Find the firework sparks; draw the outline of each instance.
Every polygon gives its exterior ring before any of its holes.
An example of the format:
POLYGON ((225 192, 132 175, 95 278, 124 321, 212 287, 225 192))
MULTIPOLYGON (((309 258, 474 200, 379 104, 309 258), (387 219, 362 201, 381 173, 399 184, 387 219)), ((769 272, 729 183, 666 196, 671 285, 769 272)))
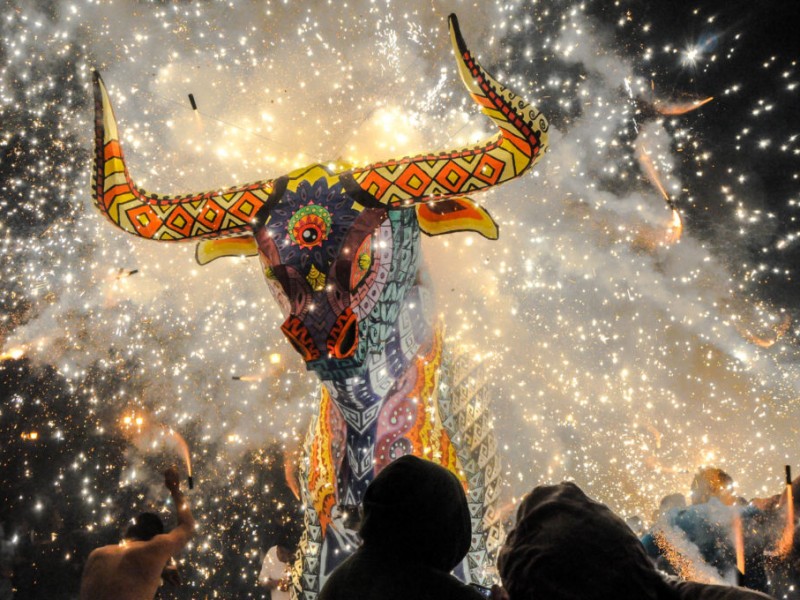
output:
POLYGON ((172 428, 157 422, 144 412, 134 410, 123 415, 120 420, 120 425, 125 436, 131 439, 136 446, 152 450, 158 447, 163 443, 173 446, 179 453, 187 469, 190 489, 193 488, 193 476, 191 454, 188 444, 182 435, 172 428))
POLYGON ((658 528, 654 533, 654 540, 664 556, 682 579, 703 583, 719 585, 724 583, 713 568, 708 565, 700 555, 697 547, 687 539, 685 533, 680 530, 671 528, 658 528))
MULTIPOLYGON (((316 405, 316 386, 279 332, 282 315, 244 252, 199 267, 192 247, 150 245, 112 232, 89 208, 86 145, 92 130, 89 64, 103 68, 114 94, 132 170, 143 185, 175 192, 272 177, 311 162, 341 159, 361 164, 430 147, 476 142, 485 132, 461 94, 442 44, 443 12, 436 2, 412 0, 400 11, 366 0, 340 7, 314 2, 204 3, 76 2, 11 3, 1 9, 0 132, 0 304, 3 445, 21 462, 47 450, 9 501, 25 518, 50 512, 46 495, 86 533, 106 535, 148 491, 143 479, 150 445, 136 452, 113 441, 147 431, 158 448, 184 453, 162 427, 183 433, 204 486, 196 491, 206 529, 186 559, 197 574, 191 585, 221 588, 235 579, 248 586, 278 485, 285 475, 279 456, 302 437, 316 405), (264 481, 268 460, 255 464, 251 453, 277 444, 277 474, 264 481), (246 549, 239 557, 219 555, 220 542, 246 549), (201 110, 193 110, 189 92, 196 92, 201 110)), ((489 42, 484 50, 515 92, 543 107, 557 140, 540 173, 480 199, 501 224, 501 239, 491 244, 464 233, 423 240, 438 307, 452 335, 476 344, 484 362, 510 494, 520 496, 534 485, 570 478, 617 510, 647 514, 660 496, 685 488, 694 468, 714 455, 753 496, 778 480, 762 466, 800 459, 795 433, 800 356, 794 324, 798 228, 796 116, 799 72, 793 58, 750 45, 738 23, 756 23, 741 6, 715 37, 718 49, 700 41, 676 48, 686 31, 706 28, 709 15, 680 12, 680 29, 644 21, 613 4, 575 5, 523 2, 474 2, 462 17, 464 30, 489 42), (637 101, 669 86, 676 94, 707 89, 716 99, 667 102, 637 101), (692 58, 691 84, 679 59, 692 58), (615 31, 634 43, 616 44, 615 31)))

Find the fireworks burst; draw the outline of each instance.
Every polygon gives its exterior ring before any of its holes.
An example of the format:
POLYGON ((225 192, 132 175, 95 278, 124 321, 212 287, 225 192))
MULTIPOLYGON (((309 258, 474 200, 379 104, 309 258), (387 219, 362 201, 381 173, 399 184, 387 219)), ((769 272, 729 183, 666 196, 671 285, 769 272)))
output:
POLYGON ((424 248, 452 343, 471 344, 486 360, 509 496, 520 496, 534 485, 570 478, 622 513, 648 514, 663 494, 685 489, 695 468, 712 462, 733 472, 745 495, 765 494, 781 483, 780 465, 798 462, 798 355, 796 321, 797 164, 800 137, 790 123, 799 92, 796 57, 763 51, 741 24, 754 22, 721 6, 718 17, 681 7, 687 22, 714 33, 688 45, 675 43, 687 33, 657 26, 671 19, 654 6, 623 9, 614 3, 498 2, 471 3, 409 0, 400 11, 389 2, 356 0, 343 9, 323 2, 204 3, 70 1, 6 4, 0 15, 0 188, 0 346, 2 467, 25 476, 4 482, 8 518, 32 518, 48 536, 57 528, 41 516, 52 486, 65 488, 58 510, 77 532, 110 538, 138 506, 162 506, 154 456, 130 450, 123 437, 151 424, 186 436, 204 483, 195 493, 203 534, 187 556, 189 590, 253 590, 259 551, 284 516, 299 511, 284 484, 284 453, 293 455, 316 405, 315 384, 279 332, 283 318, 262 281, 256 261, 236 256, 197 266, 193 249, 124 238, 93 212, 87 187, 92 139, 91 68, 101 68, 113 96, 131 170, 142 186, 174 192, 271 177, 316 160, 358 163, 479 140, 486 128, 460 90, 443 33, 446 15, 454 6, 470 39, 481 39, 482 63, 551 118, 552 151, 538 172, 481 197, 501 226, 501 240, 491 243, 463 233, 424 241, 424 248))

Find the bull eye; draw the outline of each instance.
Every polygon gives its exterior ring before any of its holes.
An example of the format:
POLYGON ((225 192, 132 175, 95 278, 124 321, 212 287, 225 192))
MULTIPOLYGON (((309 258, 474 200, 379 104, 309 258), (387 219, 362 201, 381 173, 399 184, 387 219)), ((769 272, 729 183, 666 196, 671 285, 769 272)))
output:
POLYGON ((297 210, 289 220, 288 225, 289 237, 292 242, 302 248, 309 249, 320 245, 328 238, 332 224, 332 218, 330 214, 324 207, 313 204, 309 204, 297 210))
POLYGON ((320 236, 320 232, 318 228, 312 227, 308 227, 302 231, 301 236, 303 241, 307 244, 313 244, 320 236))
POLYGON ((353 258, 353 263, 351 268, 350 289, 354 291, 366 277, 372 266, 373 259, 372 256, 372 235, 365 238, 360 245, 353 258))

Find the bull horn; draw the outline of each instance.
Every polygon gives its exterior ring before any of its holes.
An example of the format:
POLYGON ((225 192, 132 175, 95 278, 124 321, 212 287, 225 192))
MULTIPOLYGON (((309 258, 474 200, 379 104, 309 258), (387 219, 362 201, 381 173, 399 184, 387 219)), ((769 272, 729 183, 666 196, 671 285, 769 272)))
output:
POLYGON ((265 204, 272 189, 272 181, 261 181, 238 187, 189 195, 167 197, 149 193, 137 187, 131 179, 120 144, 117 125, 107 91, 99 73, 94 72, 95 127, 95 157, 92 184, 93 200, 98 209, 120 228, 137 236, 162 241, 179 241, 232 236, 251 232, 251 226, 260 208, 265 204))
POLYGON ((352 170, 351 175, 360 188, 373 196, 384 205, 397 207, 462 195, 494 186, 519 176, 539 160, 547 147, 548 123, 540 111, 512 93, 482 69, 466 47, 455 14, 449 15, 450 35, 460 76, 472 98, 499 128, 499 132, 481 143, 478 147, 385 161, 352 170))

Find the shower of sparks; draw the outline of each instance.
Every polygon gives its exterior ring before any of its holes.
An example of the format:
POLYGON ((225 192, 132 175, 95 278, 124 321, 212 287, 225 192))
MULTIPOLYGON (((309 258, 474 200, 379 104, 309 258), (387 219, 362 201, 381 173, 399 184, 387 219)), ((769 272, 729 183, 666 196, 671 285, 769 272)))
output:
POLYGON ((174 446, 184 463, 189 477, 192 477, 192 465, 191 454, 188 444, 182 435, 173 429, 155 421, 151 416, 141 412, 131 411, 123 416, 119 421, 123 436, 132 439, 135 445, 142 447, 158 448, 166 444, 174 446))
POLYGON ((654 534, 654 541, 670 565, 681 578, 702 583, 719 585, 723 583, 714 569, 705 562, 696 547, 686 537, 684 532, 678 529, 667 528, 665 529, 657 529, 654 534))
POLYGON ((475 143, 489 127, 464 94, 449 53, 445 16, 457 10, 465 35, 491 72, 544 111, 553 123, 552 150, 536 172, 478 198, 502 226, 497 243, 460 233, 423 240, 423 250, 450 340, 475 346, 492 387, 496 431, 505 472, 507 503, 537 484, 571 479, 624 515, 649 515, 664 494, 687 490, 693 471, 710 463, 732 472, 746 497, 775 493, 784 463, 800 464, 797 306, 791 306, 798 228, 800 136, 780 120, 798 101, 797 58, 765 55, 757 77, 739 66, 743 16, 686 49, 660 36, 658 24, 612 3, 565 4, 550 0, 459 2, 408 0, 401 10, 388 0, 224 2, 58 0, 6 3, 0 11, 0 391, 0 463, 3 512, 58 540, 59 559, 71 564, 117 534, 136 510, 165 508, 160 470, 172 456, 138 449, 127 441, 151 425, 185 435, 203 485, 193 492, 193 506, 202 531, 185 557, 187 590, 198 598, 217 588, 255 594, 260 553, 303 508, 294 500, 296 453, 317 403, 317 384, 280 333, 281 311, 270 295, 255 259, 223 259, 200 268, 191 245, 151 244, 111 229, 92 209, 88 186, 93 138, 91 70, 98 67, 109 85, 133 177, 146 188, 164 192, 199 191, 277 176, 314 161, 358 164, 475 143), (661 89, 716 97, 685 103, 653 100, 661 89), (733 119, 736 131, 723 137, 708 128, 733 119), (781 193, 758 194, 764 181, 781 183, 781 193), (710 76, 723 67, 736 74, 723 81, 710 76), (199 111, 186 102, 190 92, 198 92, 199 111), (778 159, 792 168, 771 169, 778 159))

